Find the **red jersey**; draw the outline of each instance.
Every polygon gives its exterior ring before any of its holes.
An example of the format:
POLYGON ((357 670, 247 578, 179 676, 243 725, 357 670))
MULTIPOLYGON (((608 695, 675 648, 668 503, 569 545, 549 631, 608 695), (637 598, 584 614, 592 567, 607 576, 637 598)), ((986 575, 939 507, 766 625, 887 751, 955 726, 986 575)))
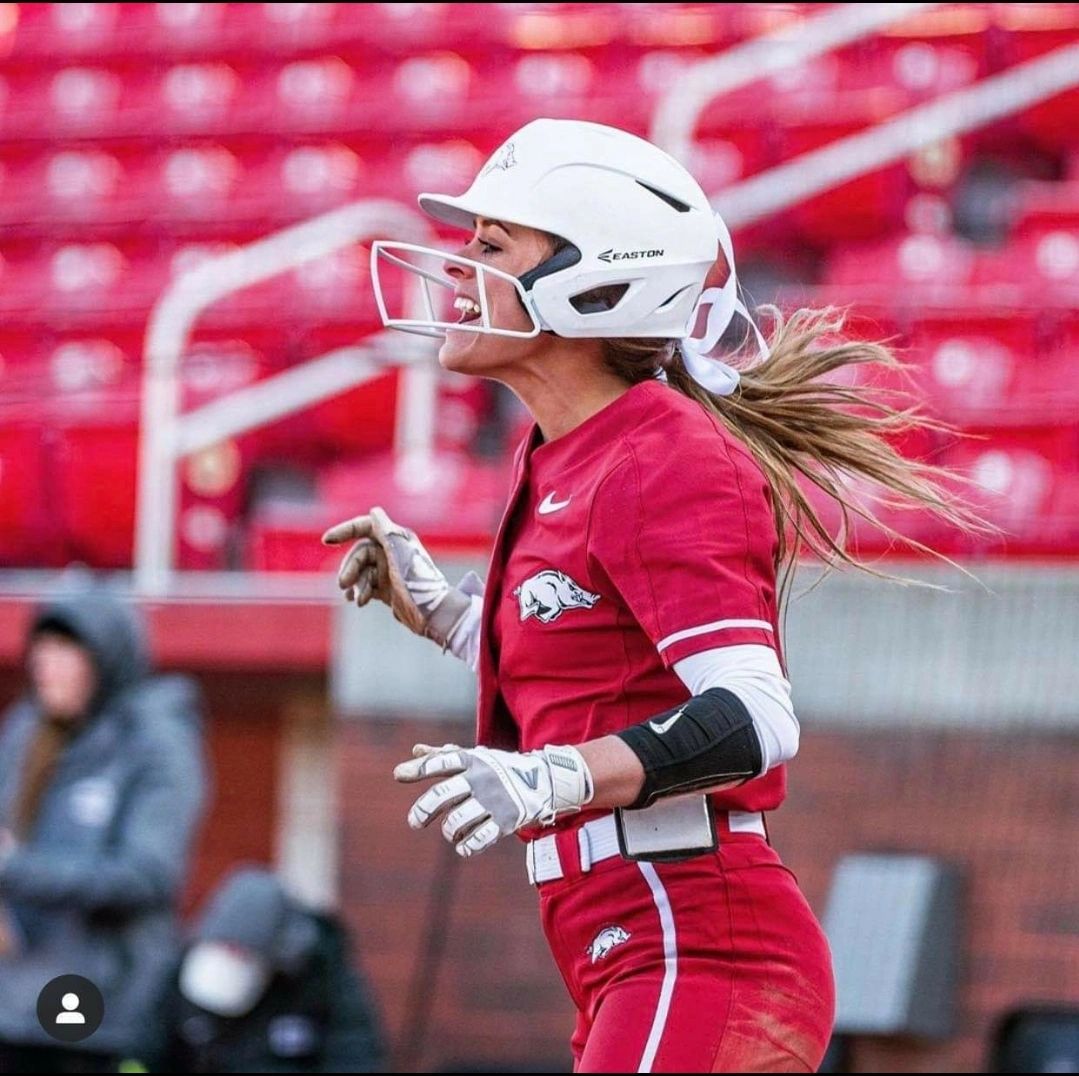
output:
MULTIPOLYGON (((743 643, 771 645, 780 657, 774 562, 778 538, 766 478, 747 448, 705 409, 661 381, 641 382, 565 435, 544 444, 535 425, 516 453, 512 492, 495 542, 485 591, 479 661, 478 744, 526 752, 548 743, 578 744, 637 724, 684 702, 690 693, 672 669, 675 662, 701 651, 743 643)), ((712 795, 723 810, 773 810, 785 796, 785 767, 781 765, 739 787, 712 795)))

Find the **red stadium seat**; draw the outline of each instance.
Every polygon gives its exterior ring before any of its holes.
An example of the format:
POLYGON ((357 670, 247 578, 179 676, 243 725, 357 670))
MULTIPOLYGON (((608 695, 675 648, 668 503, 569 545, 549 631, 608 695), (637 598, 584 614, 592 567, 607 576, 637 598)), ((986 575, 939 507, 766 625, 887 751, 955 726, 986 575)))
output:
POLYGON ((266 504, 259 509, 250 529, 247 562, 251 569, 273 571, 325 571, 337 566, 341 550, 328 550, 318 542, 324 528, 354 513, 359 505, 381 504, 394 518, 407 518, 433 551, 488 549, 502 513, 509 483, 507 460, 485 465, 459 455, 440 454, 435 458, 437 481, 410 488, 403 476, 395 474, 393 459, 387 452, 360 464, 333 466, 319 477, 319 498, 314 505, 266 504))
MULTIPOLYGON (((487 85, 488 106, 492 115, 497 115, 510 129, 533 118, 538 114, 590 118, 587 114, 596 97, 611 91, 610 80, 599 81, 596 61, 578 52, 534 52, 520 54, 508 67, 513 80, 507 84, 499 80, 494 87, 487 85), (498 102, 501 108, 491 105, 490 98, 504 95, 506 99, 498 102)), ((631 82, 626 88, 632 93, 631 82)))
POLYGON ((102 242, 54 244, 44 250, 42 258, 33 269, 43 275, 42 312, 50 318, 88 323, 115 324, 117 320, 143 320, 147 311, 160 294, 166 284, 168 263, 155 243, 134 241, 125 244, 102 242))
POLYGON ((132 561, 137 475, 137 416, 132 400, 103 396, 89 414, 64 414, 54 421, 54 466, 49 489, 54 516, 67 538, 68 556, 99 568, 128 568, 132 561))
POLYGON ((0 567, 57 567, 65 562, 63 539, 52 513, 49 499, 43 496, 43 490, 51 488, 52 471, 50 467, 46 426, 41 422, 17 421, 9 414, 11 402, 6 399, 3 408, 4 419, 0 423, 0 567))
POLYGON ((1079 284, 1079 230, 1056 229, 1038 234, 1024 235, 1000 249, 980 258, 976 273, 977 282, 991 287, 998 298, 1008 298, 1034 306, 1058 305, 1066 309, 1073 308, 1079 284))
POLYGON ((252 168, 250 188, 259 192, 264 216, 272 220, 293 221, 306 218, 375 193, 368 185, 372 170, 377 172, 378 162, 370 160, 351 146, 336 140, 311 141, 285 145, 265 156, 257 168, 252 168))
POLYGON ((138 408, 137 335, 113 338, 71 334, 57 337, 43 349, 44 366, 53 389, 41 412, 49 428, 50 472, 47 503, 56 527, 64 536, 66 556, 99 567, 125 568, 131 564, 136 470, 138 408))
POLYGON ((247 210, 261 193, 257 180, 252 176, 249 163, 223 144, 212 142, 181 145, 163 151, 152 159, 143 173, 149 214, 171 232, 198 232, 200 228, 213 231, 216 226, 226 226, 238 219, 247 220, 250 214, 247 210))
POLYGON ((731 131, 764 126, 771 127, 782 126, 792 111, 795 118, 808 114, 831 115, 838 90, 840 61, 834 54, 823 54, 722 95, 708 103, 698 118, 697 129, 702 137, 723 136, 731 131))
POLYGON ((131 5, 93 3, 27 3, 6 5, 11 10, 4 29, 10 43, 5 52, 15 56, 61 56, 73 58, 84 56, 106 55, 114 51, 126 35, 122 19, 131 5))
POLYGON ((1063 352, 1070 356, 1073 364, 1073 369, 1079 369, 1079 312, 1073 310, 1065 311, 1062 316, 1052 327, 1052 343, 1049 350, 1063 352))
MULTIPOLYGON (((1044 3, 1032 4, 1010 3, 998 5, 998 20, 1008 33, 1008 61, 1015 64, 1041 56, 1055 49, 1074 44, 1079 34, 1079 11, 1074 3, 1044 3)), ((1017 117, 1018 128, 1044 147, 1054 152, 1075 148, 1074 118, 1079 104, 1079 89, 1073 88, 1022 111, 1017 117)))
POLYGON ((236 5, 216 3, 165 3, 139 4, 130 17, 133 23, 131 33, 140 43, 140 47, 150 54, 165 56, 173 54, 212 55, 220 49, 244 41, 235 33, 236 11, 251 5, 236 5))
POLYGON ((1016 205, 1014 221, 1014 233, 1021 237, 1035 236, 1058 230, 1079 234, 1079 181, 1063 182, 1048 182, 1028 181, 1019 185, 1016 191, 1016 205))
POLYGON ((139 219, 138 194, 133 190, 127 162, 118 154, 97 147, 60 146, 51 150, 11 156, 2 181, 3 198, 0 202, 0 220, 11 230, 60 231, 70 237, 77 228, 95 232, 106 227, 139 219))
POLYGON ((1074 426, 1021 433, 993 433, 990 443, 961 442, 943 455, 940 463, 970 478, 975 483, 966 496, 979 513, 1002 531, 1001 537, 980 539, 974 545, 980 551, 1013 554, 1073 554, 1079 551, 1079 432, 1074 426))
MULTIPOLYGON (((391 367, 385 373, 271 425, 259 432, 259 454, 269 458, 317 464, 349 454, 386 450, 392 443, 396 415, 399 369, 391 367)), ((267 356, 276 369, 294 366, 356 343, 371 325, 364 326, 344 320, 336 323, 314 323, 314 327, 298 333, 290 342, 288 348, 274 355, 267 352, 272 343, 266 340, 267 356)))
POLYGON ((825 268, 822 280, 823 285, 834 292, 839 303, 863 299, 891 305, 898 301, 909 304, 946 305, 964 297, 974 277, 976 261, 974 247, 958 238, 921 234, 911 234, 881 243, 840 246, 832 255, 825 268))
POLYGON ((347 453, 358 454, 387 449, 392 443, 394 430, 400 373, 395 368, 372 380, 338 395, 314 407, 310 412, 308 445, 331 456, 347 453))
MULTIPOLYGON (((271 55, 321 48, 331 43, 342 31, 342 22, 360 22, 351 6, 328 3, 252 3, 233 6, 241 10, 232 13, 233 29, 240 32, 251 45, 271 55)), ((365 5, 366 10, 379 5, 365 5)))
MULTIPOLYGON (((914 188, 906 164, 893 164, 837 186, 792 207, 786 215, 799 233, 815 245, 826 248, 838 242, 864 240, 893 233, 903 225, 905 205, 914 188)), ((830 107, 804 112, 799 105, 799 116, 788 115, 781 141, 781 159, 787 161, 856 133, 885 117, 861 114, 849 118, 836 114, 834 102, 830 107)))
POLYGON ((756 128, 733 130, 724 138, 707 138, 696 141, 692 147, 690 167, 706 193, 711 196, 724 188, 761 171, 771 163, 769 143, 764 133, 756 128))
POLYGON ((356 504, 381 504, 393 518, 408 519, 412 527, 424 535, 424 541, 443 546, 488 546, 496 530, 504 507, 509 484, 509 460, 504 458, 493 462, 478 461, 462 454, 439 453, 435 456, 430 469, 413 477, 387 452, 357 462, 330 466, 318 476, 319 498, 344 517, 355 511, 356 504))
MULTIPOLYGON (((125 567, 131 564, 136 491, 139 381, 131 351, 139 339, 128 340, 126 353, 112 341, 74 338, 58 344, 50 358, 50 371, 59 391, 50 406, 50 426, 53 431, 54 468, 63 472, 54 483, 56 510, 66 538, 68 555, 98 567, 125 567)), ((245 502, 244 475, 260 447, 257 433, 206 448, 180 462, 180 500, 178 520, 178 563, 183 568, 226 568, 231 539, 245 502)), ((224 341, 192 347, 181 364, 182 405, 187 411, 256 380, 264 368, 261 356, 243 343, 224 341)))
POLYGON ((711 48, 731 43, 747 34, 741 23, 740 5, 681 3, 641 3, 624 6, 618 13, 619 22, 626 39, 633 42, 656 47, 681 47, 704 46, 711 48))
POLYGON ((121 133, 123 129, 123 112, 130 105, 121 73, 109 67, 68 65, 55 69, 12 67, 6 72, 0 102, 0 134, 9 139, 50 137, 54 139, 71 138, 97 138, 121 133))
POLYGON ((7 242, 0 250, 0 318, 6 330, 25 320, 36 320, 40 315, 42 301, 48 290, 47 274, 47 263, 34 244, 7 242))
POLYGON ((336 570, 342 556, 340 548, 322 546, 320 536, 330 526, 340 521, 327 505, 270 504, 262 506, 256 511, 247 528, 244 567, 249 570, 266 572, 299 571, 326 573, 336 570))
POLYGON ((932 40, 912 39, 900 34, 871 38, 845 53, 840 82, 843 89, 866 90, 889 85, 902 92, 908 106, 962 88, 989 73, 989 60, 984 44, 984 36, 971 37, 964 43, 941 39, 932 40))
POLYGON ((402 148, 400 158, 395 150, 386 153, 383 159, 391 172, 390 182, 392 186, 388 193, 409 205, 415 205, 415 199, 418 194, 431 189, 436 176, 438 189, 456 193, 465 191, 494 147, 481 146, 466 137, 449 137, 441 140, 420 142, 407 148, 402 148))
POLYGON ((948 421, 965 426, 993 426, 1040 425, 1055 421, 1065 422, 1079 414, 1079 377, 1073 355, 1062 352, 1039 353, 1036 319, 1020 312, 983 312, 971 310, 917 318, 912 333, 912 359, 919 368, 919 384, 934 411, 948 421))
POLYGON ((142 95, 147 107, 154 110, 154 125, 160 132, 175 136, 212 135, 236 130, 257 129, 269 119, 270 102, 256 96, 251 72, 221 60, 201 60, 173 64, 143 84, 142 95))
POLYGON ((708 58, 709 54, 701 50, 682 47, 663 49, 652 49, 628 55, 624 61, 621 76, 629 92, 641 102, 651 115, 659 101, 674 89, 692 67, 708 58), (632 73, 632 80, 626 79, 626 75, 632 73))
POLYGON ((272 110, 270 121, 276 129, 284 131, 334 131, 346 128, 351 121, 352 105, 360 90, 361 76, 355 67, 338 56, 323 56, 296 60, 267 72, 269 79, 261 91, 265 95, 265 102, 272 110))
POLYGON ((370 275, 368 248, 355 245, 306 262, 289 271, 283 278, 288 297, 289 311, 296 320, 307 316, 320 323, 331 321, 345 321, 356 327, 377 324, 377 315, 370 275))
MULTIPOLYGON (((393 114, 371 117, 379 130, 388 130, 391 126, 405 132, 437 132, 473 129, 477 121, 494 120, 494 108, 505 115, 513 109, 516 99, 511 64, 488 63, 485 71, 488 81, 482 88, 475 68, 460 53, 444 51, 410 56, 397 62, 389 74, 382 91, 392 93, 393 114)), ((379 75, 374 79, 376 87, 386 76, 379 75)))
POLYGON ((122 389, 132 391, 136 383, 141 337, 138 331, 128 334, 100 334, 56 331, 51 327, 36 322, 13 330, 9 325, 0 339, 0 355, 4 356, 0 370, 0 397, 4 402, 4 410, 15 416, 41 421, 47 419, 53 408, 92 394, 92 400, 100 400, 103 394, 114 394, 122 389))

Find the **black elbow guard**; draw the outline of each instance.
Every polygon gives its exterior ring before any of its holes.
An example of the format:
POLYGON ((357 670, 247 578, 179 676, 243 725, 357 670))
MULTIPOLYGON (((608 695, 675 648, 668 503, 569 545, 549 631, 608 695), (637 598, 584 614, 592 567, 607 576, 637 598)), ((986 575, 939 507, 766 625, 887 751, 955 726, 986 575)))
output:
POLYGON ((647 807, 657 799, 757 776, 763 765, 760 743, 749 712, 736 694, 724 688, 711 688, 683 704, 617 734, 641 760, 645 773, 645 780, 637 800, 629 806, 633 809, 647 807))

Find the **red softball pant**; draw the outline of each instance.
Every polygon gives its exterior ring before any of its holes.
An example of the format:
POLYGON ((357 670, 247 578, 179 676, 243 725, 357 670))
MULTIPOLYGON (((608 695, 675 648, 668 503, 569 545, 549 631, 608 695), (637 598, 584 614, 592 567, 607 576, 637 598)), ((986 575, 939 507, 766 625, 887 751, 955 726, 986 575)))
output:
MULTIPOLYGON (((752 833, 723 834, 718 851, 675 863, 636 863, 616 857, 602 861, 584 875, 572 854, 562 854, 570 874, 538 887, 543 927, 557 964, 579 1012, 572 1044, 576 1072, 816 1072, 827 1046, 834 1018, 834 986, 828 942, 792 875, 764 839, 752 833)), ((575 841, 560 842, 560 851, 571 853, 575 841)))

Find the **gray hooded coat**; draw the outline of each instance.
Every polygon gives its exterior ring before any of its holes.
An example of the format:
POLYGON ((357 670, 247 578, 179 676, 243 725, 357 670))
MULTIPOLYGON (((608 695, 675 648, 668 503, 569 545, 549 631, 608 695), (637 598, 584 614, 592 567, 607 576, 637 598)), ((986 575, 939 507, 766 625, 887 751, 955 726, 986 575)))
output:
MULTIPOLYGON (((185 879, 190 847, 206 793, 199 702, 195 685, 184 677, 151 677, 141 628, 133 610, 104 591, 93 590, 68 597, 40 610, 33 627, 54 623, 81 640, 94 657, 100 684, 88 717, 63 752, 41 800, 31 835, 0 868, 0 902, 12 916, 24 942, 17 954, 0 960, 0 1042, 57 1045, 40 1028, 35 1009, 40 988, 57 975, 75 973, 90 979, 102 992, 106 1011, 100 1028, 84 1042, 85 1049, 136 1057, 150 1047, 157 1022, 155 1009, 177 946, 176 901, 185 879)), ((9 827, 23 760, 40 715, 33 698, 17 701, 0 723, 0 825, 9 827)))

